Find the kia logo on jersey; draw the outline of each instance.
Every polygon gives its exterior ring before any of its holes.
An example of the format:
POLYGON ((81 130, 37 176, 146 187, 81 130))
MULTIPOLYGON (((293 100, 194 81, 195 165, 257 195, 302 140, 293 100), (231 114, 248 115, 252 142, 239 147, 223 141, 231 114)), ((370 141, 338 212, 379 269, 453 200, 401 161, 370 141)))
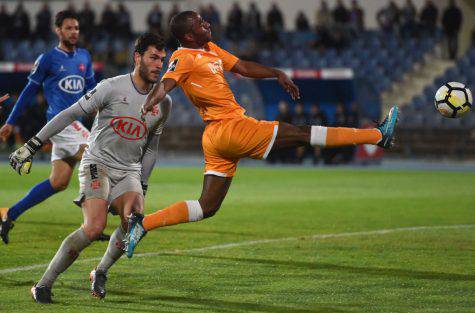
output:
POLYGON ((141 121, 135 118, 126 116, 121 116, 113 118, 110 122, 110 125, 119 136, 125 139, 130 140, 139 140, 143 138, 147 133, 147 129, 145 124, 141 121))
POLYGON ((85 84, 84 83, 84 78, 78 75, 70 75, 61 79, 58 84, 61 90, 67 93, 74 94, 82 93, 84 89, 85 84))

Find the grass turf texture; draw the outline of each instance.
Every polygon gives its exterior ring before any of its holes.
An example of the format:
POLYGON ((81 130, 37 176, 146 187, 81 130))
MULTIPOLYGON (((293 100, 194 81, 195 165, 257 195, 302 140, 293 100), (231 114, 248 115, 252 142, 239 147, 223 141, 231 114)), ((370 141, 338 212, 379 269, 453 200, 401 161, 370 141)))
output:
MULTIPOLYGON (((254 240, 377 230, 416 226, 475 224, 473 187, 475 173, 378 171, 374 170, 241 168, 221 209, 214 218, 201 222, 160 229, 149 233, 137 248, 136 253, 169 251, 163 255, 122 259, 112 268, 107 285, 108 294, 105 300, 99 301, 89 295, 89 271, 99 262, 85 259, 103 256, 107 243, 96 242, 82 253, 78 261, 60 277, 53 290, 55 305, 39 306, 30 299, 29 287, 42 276, 44 268, 0 274, 1 290, 0 312, 198 312, 428 312, 472 312, 475 305, 475 227, 444 229, 438 228, 380 234, 308 240, 284 241, 191 252, 182 250, 254 240), (183 252, 170 252, 176 248, 183 252)), ((65 236, 78 227, 82 220, 82 213, 71 202, 77 191, 77 175, 70 188, 29 211, 19 219, 11 233, 10 245, 0 245, 0 270, 49 262, 65 236)), ((179 200, 199 198, 202 179, 201 168, 160 168, 153 173, 146 201, 146 211, 151 212, 179 200)), ((25 193, 28 188, 48 175, 50 167, 37 164, 29 176, 19 177, 4 164, 0 170, 1 205, 10 205, 25 193)), ((118 218, 109 216, 109 234, 118 224, 118 218)))

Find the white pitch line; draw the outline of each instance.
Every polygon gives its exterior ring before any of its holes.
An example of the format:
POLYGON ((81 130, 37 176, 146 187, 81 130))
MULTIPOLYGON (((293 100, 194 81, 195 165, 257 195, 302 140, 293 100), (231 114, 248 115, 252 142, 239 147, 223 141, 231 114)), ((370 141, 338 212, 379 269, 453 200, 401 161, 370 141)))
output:
MULTIPOLYGON (((368 231, 325 234, 319 234, 307 236, 293 237, 289 237, 270 239, 255 240, 215 245, 198 248, 186 249, 165 250, 159 252, 143 253, 135 254, 134 257, 149 257, 167 254, 182 254, 198 252, 204 252, 212 250, 217 250, 230 248, 263 244, 285 242, 303 240, 317 240, 331 238, 351 237, 360 236, 383 235, 397 232, 412 231, 416 231, 442 229, 458 229, 475 227, 475 224, 469 224, 465 225, 430 226, 406 227, 368 231)), ((5 274, 31 270, 40 268, 44 268, 48 266, 48 264, 34 264, 36 265, 24 266, 0 270, 0 274, 5 274)), ((81 263, 101 260, 101 257, 78 260, 76 263, 81 263)))

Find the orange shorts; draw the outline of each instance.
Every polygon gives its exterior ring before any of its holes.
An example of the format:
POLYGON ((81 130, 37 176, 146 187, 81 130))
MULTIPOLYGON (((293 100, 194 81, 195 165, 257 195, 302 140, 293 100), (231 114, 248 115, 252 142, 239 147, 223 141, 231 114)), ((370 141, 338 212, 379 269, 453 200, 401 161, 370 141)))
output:
POLYGON ((230 177, 234 176, 238 163, 241 158, 248 157, 256 159, 265 159, 268 155, 274 143, 278 129, 278 121, 259 121, 250 117, 244 116, 241 118, 237 118, 215 121, 208 124, 205 129, 202 138, 202 145, 205 158, 205 175, 210 174, 225 177, 230 177))

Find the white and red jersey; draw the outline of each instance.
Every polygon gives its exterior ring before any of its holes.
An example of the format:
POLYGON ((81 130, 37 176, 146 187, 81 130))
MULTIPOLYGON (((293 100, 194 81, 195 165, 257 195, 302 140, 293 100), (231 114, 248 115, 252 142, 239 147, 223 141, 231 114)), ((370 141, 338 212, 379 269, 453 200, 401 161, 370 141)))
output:
POLYGON ((171 100, 169 97, 156 106, 153 111, 142 118, 140 110, 148 94, 140 92, 133 83, 131 73, 104 80, 77 102, 87 114, 97 113, 88 141, 88 146, 81 163, 99 162, 113 168, 129 171, 136 171, 141 169, 141 159, 149 137, 153 135, 160 135, 170 111, 171 100))

